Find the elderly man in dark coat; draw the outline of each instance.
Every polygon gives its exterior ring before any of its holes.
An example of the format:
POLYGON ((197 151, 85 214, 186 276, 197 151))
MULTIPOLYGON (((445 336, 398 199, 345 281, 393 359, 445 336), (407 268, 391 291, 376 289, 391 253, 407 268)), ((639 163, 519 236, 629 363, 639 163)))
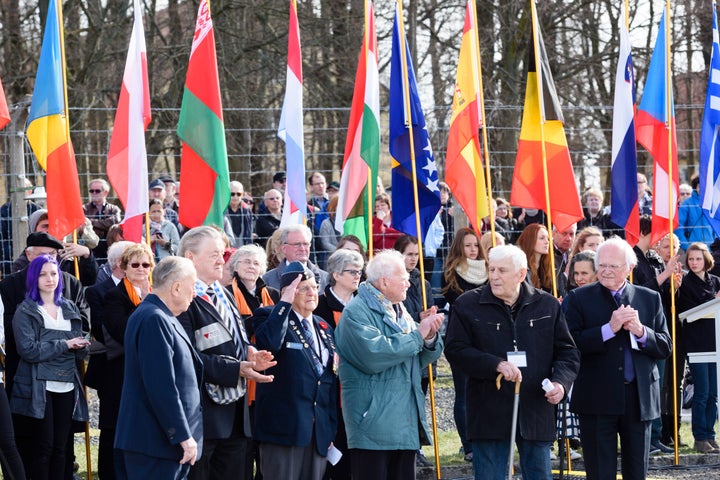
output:
POLYGON ((466 292, 455 301, 449 322, 445 353, 468 377, 466 394, 467 416, 467 435, 473 446, 473 464, 476 479, 503 479, 507 471, 513 410, 514 383, 521 380, 517 436, 515 440, 518 446, 522 475, 525 480, 551 478, 550 446, 556 435, 556 405, 562 400, 575 379, 579 366, 579 353, 571 337, 557 299, 523 282, 527 271, 527 259, 523 251, 514 246, 499 246, 491 250, 489 257, 489 285, 466 292), (504 377, 500 390, 495 386, 498 373, 504 377), (543 390, 543 379, 549 379, 548 391, 543 390))

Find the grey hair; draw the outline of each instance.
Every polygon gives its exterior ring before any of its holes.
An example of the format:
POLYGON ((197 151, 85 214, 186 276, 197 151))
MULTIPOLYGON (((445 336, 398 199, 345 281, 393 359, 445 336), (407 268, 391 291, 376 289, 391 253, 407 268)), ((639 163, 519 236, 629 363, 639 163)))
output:
POLYGON ((383 250, 375 254, 366 267, 366 273, 367 281, 374 285, 382 278, 395 274, 396 269, 400 268, 405 273, 405 267, 404 256, 400 252, 393 249, 388 250, 383 250))
POLYGON ((637 263, 637 257, 632 247, 624 240, 617 237, 611 237, 611 238, 600 244, 596 253, 595 260, 595 267, 597 271, 599 268, 599 260, 601 256, 601 252, 606 248, 610 246, 614 246, 622 251, 625 257, 626 267, 632 269, 637 263))
POLYGON ((230 182, 230 183, 231 188, 234 184, 234 186, 239 186, 240 190, 244 192, 244 188, 242 183, 234 180, 230 182))
POLYGON ((528 268, 527 257, 523 250, 514 245, 500 245, 491 249, 489 253, 489 262, 503 261, 509 259, 517 271, 528 268))
POLYGON ((121 240, 114 243, 108 248, 107 253, 107 262, 110 266, 111 269, 115 267, 117 263, 120 259, 125 249, 135 243, 130 241, 125 240, 121 240))
POLYGON ((193 228, 184 234, 178 246, 177 255, 183 257, 188 250, 194 253, 198 253, 200 244, 207 238, 211 238, 216 239, 224 243, 220 233, 215 227, 205 225, 193 228))
POLYGON ((310 229, 306 225, 300 224, 294 224, 283 228, 282 229, 279 240, 280 245, 287 243, 287 240, 290 233, 296 233, 294 232, 302 233, 307 241, 312 241, 312 233, 310 229))
POLYGON ((110 190, 110 184, 105 179, 99 178, 97 178, 92 180, 88 183, 88 187, 89 187, 94 183, 101 183, 102 187, 105 192, 109 192, 110 190))
POLYGON ((241 258, 245 258, 249 257, 258 259, 261 265, 259 271, 259 277, 265 274, 267 270, 267 254, 263 248, 255 244, 248 244, 240 247, 232 254, 228 262, 231 272, 235 272, 237 264, 241 258))
POLYGON ((358 267, 359 270, 362 270, 364 263, 364 259, 360 253, 349 249, 338 249, 327 258, 326 269, 329 275, 329 282, 331 286, 335 285, 336 281, 332 273, 342 274, 343 270, 349 265, 358 267))
POLYGON ((173 283, 184 279, 190 276, 196 276, 196 271, 193 262, 189 259, 177 256, 168 256, 161 260, 155 267, 152 272, 153 290, 165 290, 170 287, 173 283))

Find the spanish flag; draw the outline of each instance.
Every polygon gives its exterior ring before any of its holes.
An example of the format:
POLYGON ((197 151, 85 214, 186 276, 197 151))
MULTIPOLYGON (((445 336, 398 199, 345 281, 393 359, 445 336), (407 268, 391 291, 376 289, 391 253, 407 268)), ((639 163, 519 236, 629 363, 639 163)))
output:
POLYGON ((479 68, 480 60, 476 14, 473 0, 468 0, 466 7, 466 14, 459 56, 448 141, 446 160, 446 180, 453 194, 463 209, 476 232, 481 232, 482 221, 489 213, 486 183, 481 156, 479 133, 482 120, 479 68))
POLYGON ((43 41, 27 126, 27 138, 38 162, 46 172, 46 183, 49 231, 54 237, 63 238, 85 222, 80 195, 79 180, 74 152, 69 134, 69 120, 67 108, 65 80, 65 63, 62 30, 62 17, 61 6, 57 0, 50 0, 43 41))
POLYGON ((530 46, 526 92, 522 123, 511 190, 511 204, 516 206, 546 211, 549 203, 551 218, 558 231, 562 231, 583 218, 582 209, 563 126, 564 121, 548 62, 547 56, 537 20, 534 1, 531 1, 533 32, 533 40, 530 46), (547 171, 547 187, 544 180, 544 163, 547 171), (539 53, 539 63, 535 53, 536 49, 539 53))

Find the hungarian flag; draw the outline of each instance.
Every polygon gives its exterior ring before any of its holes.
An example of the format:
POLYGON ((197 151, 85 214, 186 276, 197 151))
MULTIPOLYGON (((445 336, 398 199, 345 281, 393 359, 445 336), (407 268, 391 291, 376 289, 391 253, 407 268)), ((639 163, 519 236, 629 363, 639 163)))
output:
POLYGON ((356 235, 366 247, 369 240, 368 223, 374 201, 375 186, 379 164, 380 142, 379 117, 379 86, 377 41, 372 1, 365 0, 365 32, 356 74, 355 84, 338 197, 338 204, 336 213, 335 228, 342 233, 356 235))
POLYGON ((583 218, 582 209, 563 126, 564 122, 537 19, 534 2, 531 1, 533 40, 530 44, 526 93, 521 129, 512 184, 510 203, 516 206, 547 211, 548 203, 553 224, 559 231, 563 231, 583 218), (545 165, 547 173, 548 184, 546 189, 544 178, 545 165), (539 53, 539 60, 535 54, 536 48, 539 53))
POLYGON ((0 129, 4 128, 10 121, 11 119, 3 87, 0 81, 0 129))
POLYGON ((448 140, 446 163, 446 180, 454 196, 467 215, 476 232, 480 232, 483 218, 489 214, 487 189, 480 150, 479 130, 483 120, 482 99, 480 88, 480 58, 476 14, 473 0, 468 0, 459 57, 448 140))
POLYGON ((636 117, 636 131, 638 141, 654 158, 652 227, 651 244, 654 244, 678 226, 678 208, 677 201, 679 197, 678 162, 672 86, 668 79, 670 70, 667 49, 670 41, 666 27, 666 12, 663 12, 656 41, 649 68, 642 98, 636 117), (674 220, 671 228, 670 218, 674 220))
POLYGON ((626 23, 625 5, 623 4, 619 21, 620 40, 619 45, 619 55, 616 73, 614 97, 611 176, 612 180, 611 199, 611 218, 612 222, 624 228, 626 239, 630 245, 635 245, 640 238, 639 221, 638 191, 636 182, 637 176, 637 156, 634 117, 635 111, 635 88, 633 64, 628 27, 626 23))
POLYGON ((180 183, 182 187, 182 201, 179 208, 179 222, 189 228, 201 225, 214 225, 222 227, 224 211, 230 200, 229 171, 215 45, 214 32, 208 0, 201 0, 194 34, 177 132, 182 144, 180 183))
POLYGON ((145 141, 145 131, 151 120, 151 114, 146 50, 140 0, 133 0, 134 8, 134 20, 122 84, 110 144, 107 167, 107 175, 124 208, 123 233, 125 239, 135 242, 142 242, 142 222, 145 214, 148 210, 148 179, 147 156, 145 141))
POLYGON ((424 240, 430 226, 441 208, 438 173, 421 104, 409 49, 402 26, 401 2, 397 3, 393 29, 389 97, 389 150, 392 157, 392 226, 397 230, 424 240))
POLYGON ((304 223, 307 212, 307 205, 305 185, 304 141, 303 116, 303 83, 299 28, 296 1, 290 0, 290 7, 288 38, 288 57, 286 73, 286 89, 279 123, 278 137, 286 143, 286 155, 287 175, 281 222, 282 227, 292 224, 304 223))
POLYGON ((58 238, 63 238, 85 222, 85 218, 81 201, 76 161, 69 133, 69 118, 67 108, 65 85, 65 63, 62 33, 62 15, 61 6, 57 0, 50 0, 43 40, 27 126, 27 138, 38 162, 45 171, 49 227, 50 234, 58 238))

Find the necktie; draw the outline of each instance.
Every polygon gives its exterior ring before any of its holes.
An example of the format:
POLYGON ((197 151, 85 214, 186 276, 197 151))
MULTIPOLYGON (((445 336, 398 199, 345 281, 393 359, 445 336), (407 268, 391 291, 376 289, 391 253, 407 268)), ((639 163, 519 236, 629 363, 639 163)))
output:
POLYGON ((211 285, 207 288, 206 293, 208 297, 218 313, 226 329, 231 333, 236 350, 236 356, 238 359, 242 359, 242 346, 236 326, 234 325, 235 321, 234 316, 230 310, 219 297, 211 285))
POLYGON ((321 375, 324 369, 321 361, 320 356, 321 352, 317 351, 315 345, 315 340, 311 330, 311 324, 307 319, 303 318, 301 324, 303 328, 303 332, 307 343, 309 347, 313 361, 314 366, 318 374, 321 375))
MULTIPOLYGON (((628 336, 632 334, 628 331, 626 331, 627 336, 626 339, 626 346, 624 350, 624 378, 626 382, 632 382, 635 378, 635 373, 634 366, 631 353, 632 349, 630 342, 630 337, 628 336)), ((619 307, 622 303, 620 292, 616 292, 613 297, 619 307)))

